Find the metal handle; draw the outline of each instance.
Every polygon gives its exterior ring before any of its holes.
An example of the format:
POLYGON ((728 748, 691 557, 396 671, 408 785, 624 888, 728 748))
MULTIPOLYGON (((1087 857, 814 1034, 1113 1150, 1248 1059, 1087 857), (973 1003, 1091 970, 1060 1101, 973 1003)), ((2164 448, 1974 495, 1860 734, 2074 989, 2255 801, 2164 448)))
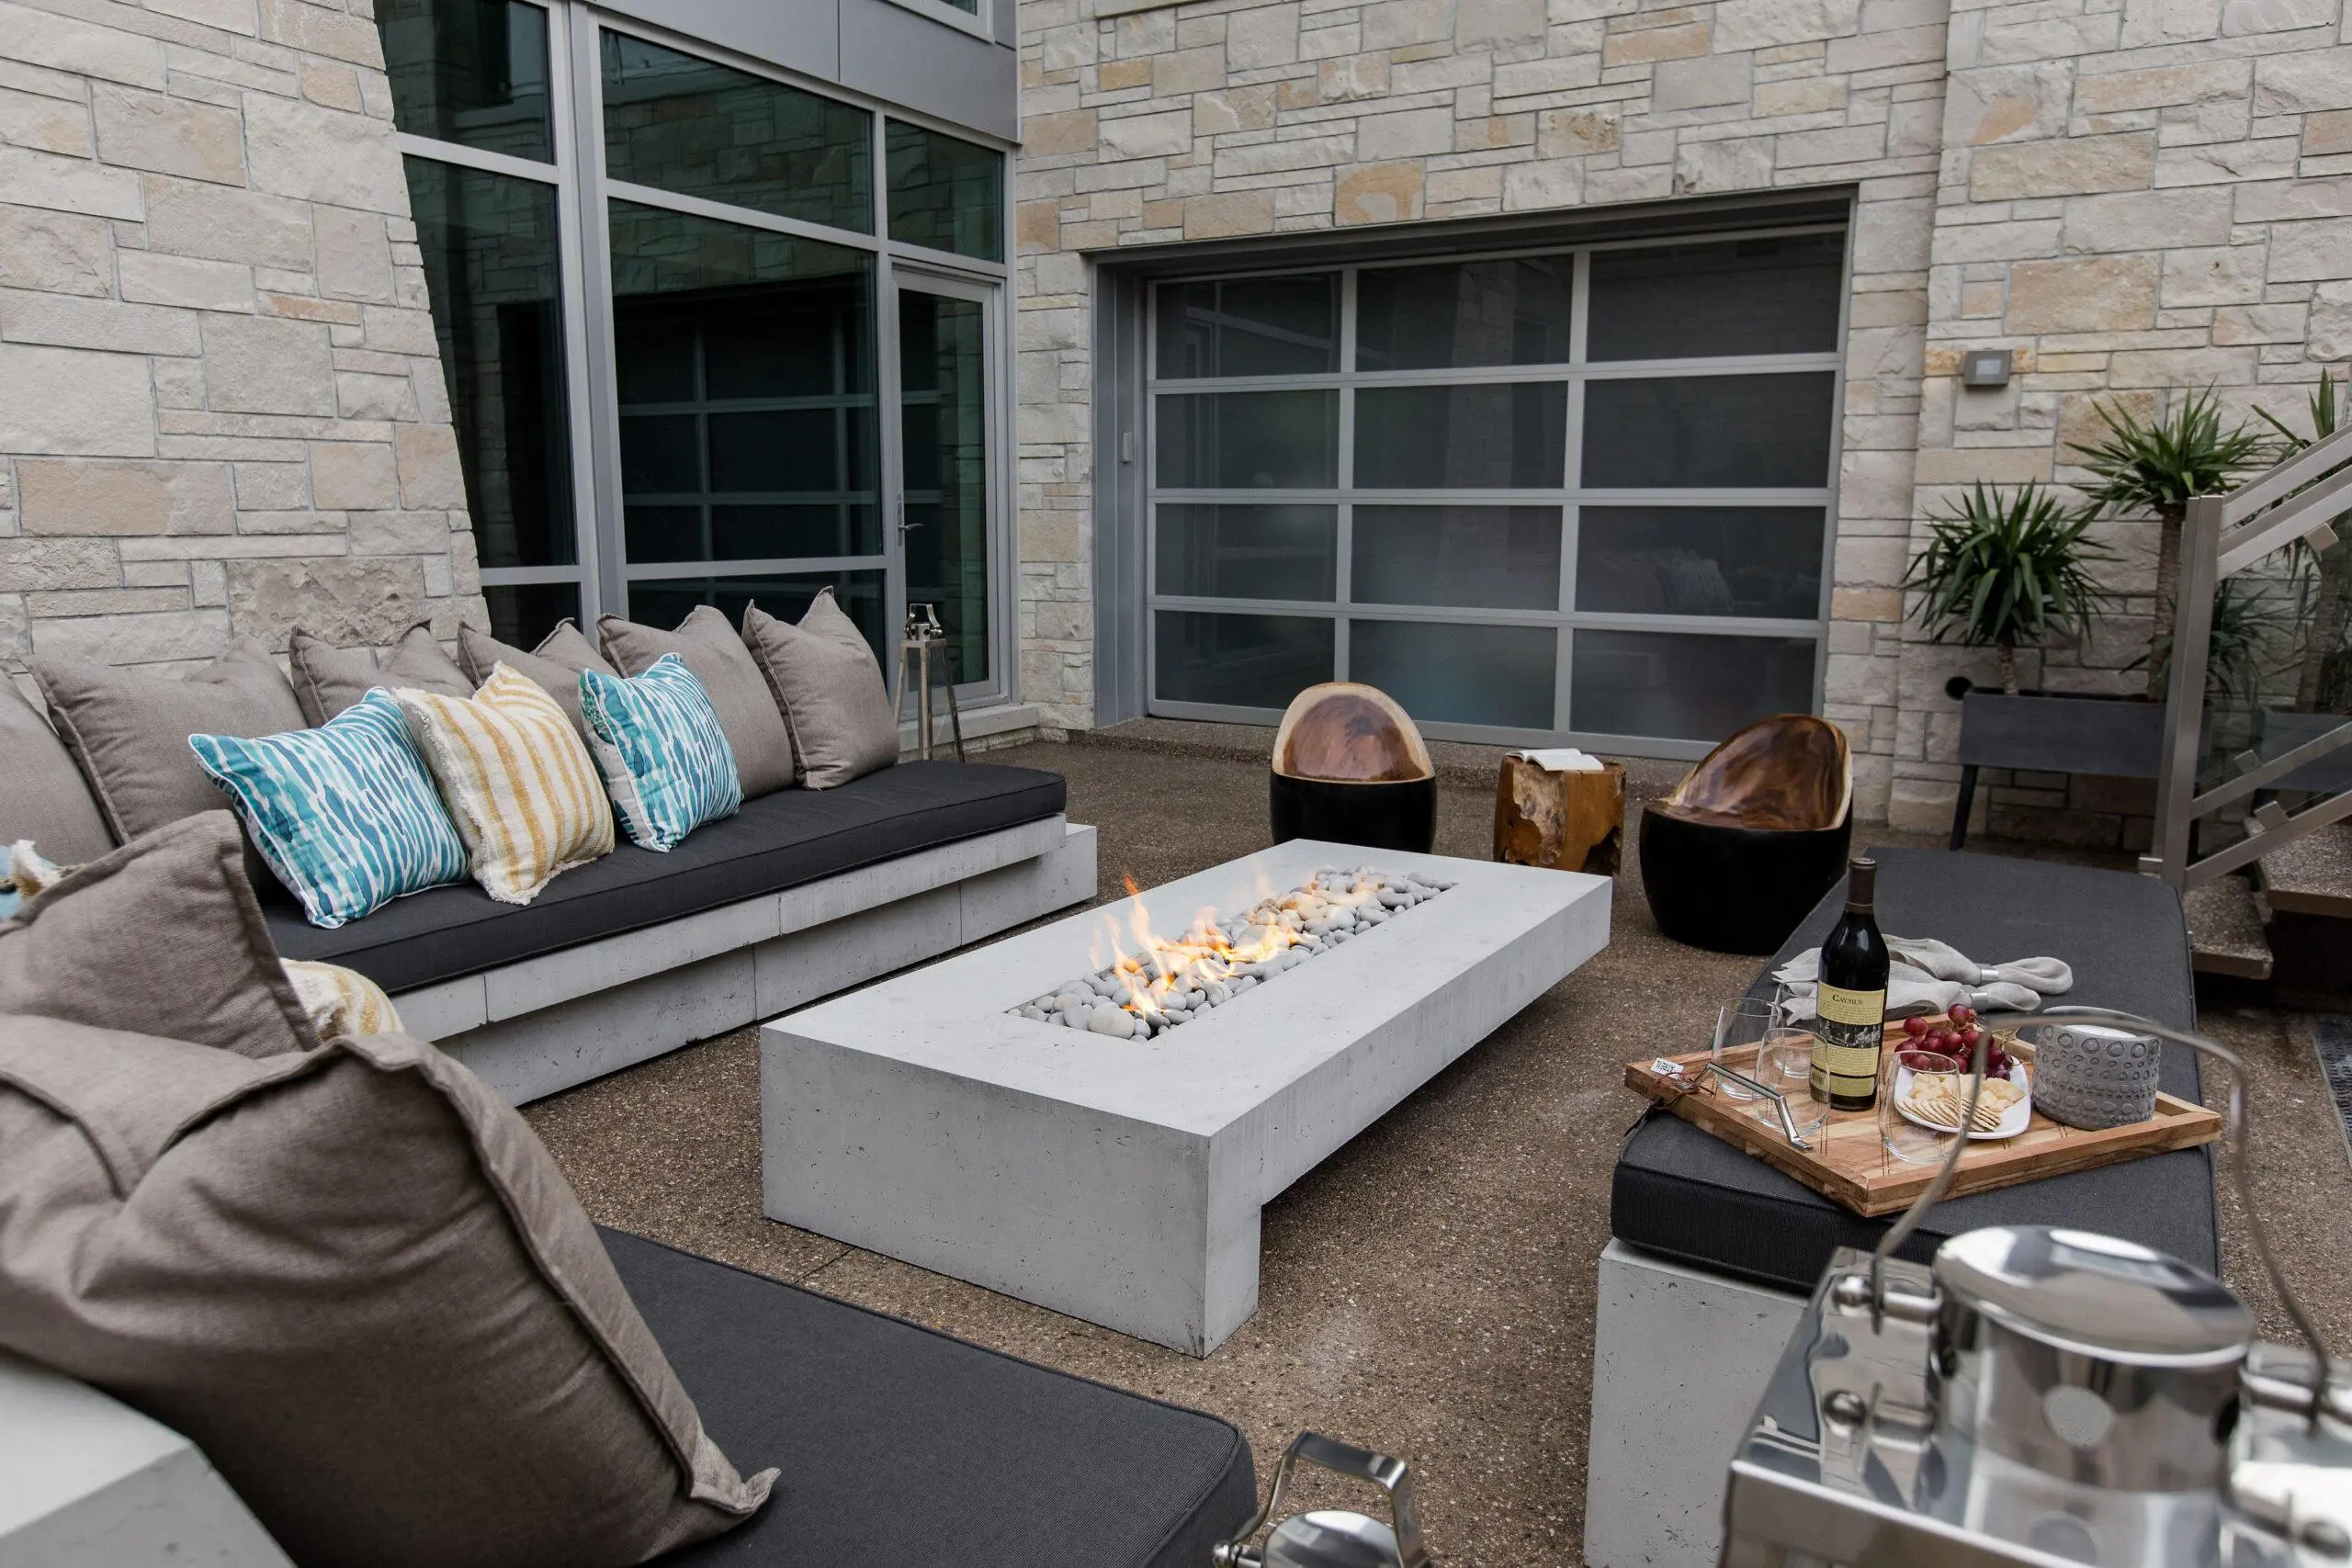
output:
MULTIPOLYGON (((1961 1125, 1969 1124, 1983 1079, 1986 1045, 1995 1024, 2017 1021, 2079 1021, 2109 1024, 2178 1044, 2223 1064, 2233 1075, 2223 1126, 2233 1176, 2243 1206, 2253 1247, 2281 1303, 2313 1359, 2313 1383, 2292 1403, 2307 1403, 2308 1418, 2315 1428, 2324 1409, 2345 1399, 2346 1391, 2335 1386, 2338 1370, 2315 1323, 2290 1287, 2273 1251, 2254 1188, 2250 1155, 2250 1124, 2244 1111, 2248 1074, 2242 1059, 2227 1047, 2201 1034, 2177 1030, 2136 1014, 2100 1008, 2068 1006, 2030 1013, 1987 1014, 1980 1021, 1987 1024, 1974 1050, 1969 1107, 1961 1125)), ((1883 1238, 1872 1258, 1868 1289, 1874 1323, 1890 1310, 1883 1267, 1945 1191, 1969 1140, 1959 1135, 1935 1179, 1883 1238)))
POLYGON ((1403 1461, 1311 1432, 1302 1432, 1290 1443, 1279 1463, 1265 1503, 1232 1539, 1216 1545, 1212 1557, 1216 1568, 1256 1568, 1261 1559, 1249 1549, 1249 1543, 1272 1519, 1287 1491, 1293 1468, 1299 1460, 1379 1486, 1388 1497, 1400 1568, 1429 1568, 1430 1561, 1420 1539, 1408 1466, 1403 1461))

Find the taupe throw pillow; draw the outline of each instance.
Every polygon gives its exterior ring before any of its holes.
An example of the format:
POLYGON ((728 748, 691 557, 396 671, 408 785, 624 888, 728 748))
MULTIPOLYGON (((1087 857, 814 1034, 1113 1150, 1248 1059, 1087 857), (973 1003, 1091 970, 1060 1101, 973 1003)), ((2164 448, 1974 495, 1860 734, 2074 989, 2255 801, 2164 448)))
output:
POLYGON ((5 675, 0 673, 0 848, 28 839, 45 858, 64 865, 96 858, 107 852, 114 842, 83 777, 46 719, 27 702, 5 675))
POLYGON ((357 703, 371 687, 411 688, 458 697, 470 697, 477 684, 443 651, 427 625, 422 623, 404 633, 380 665, 372 649, 338 649, 298 627, 290 634, 288 660, 296 694, 310 726, 315 728, 357 703))
POLYGON ((720 612, 707 604, 695 607, 673 633, 664 633, 606 615, 599 622, 605 650, 625 677, 639 675, 664 654, 675 652, 706 689, 735 756, 745 801, 794 784, 796 773, 790 738, 778 706, 738 633, 720 612))
POLYGON ((14 1015, 0 1022, 0 1231, 17 1244, 0 1251, 0 1346, 92 1382, 190 1438, 295 1562, 353 1568, 477 1568, 526 1563, 619 1568, 724 1531, 759 1508, 776 1472, 742 1478, 715 1444, 614 1270, 571 1187, 520 1116, 466 1069, 425 1043, 394 1033, 341 1039, 308 1055, 257 1061, 136 1033, 14 1015))
POLYGON ((115 838, 122 842, 190 815, 221 807, 224 796, 199 768, 187 740, 198 733, 255 738, 309 728, 295 692, 265 647, 242 637, 210 665, 183 680, 93 663, 35 660, 31 665, 60 737, 73 754, 115 838))
POLYGON ((745 610, 742 640, 759 666, 787 723, 806 788, 826 789, 895 763, 900 752, 899 733, 876 659, 860 630, 838 606, 830 589, 820 592, 797 626, 768 615, 752 604, 745 610))
POLYGON ((306 1008, 284 972, 243 867, 243 835, 228 811, 215 810, 181 819, 66 873, 0 923, 0 1013, 25 1013, 159 1034, 255 1058, 310 1050, 319 1043, 306 1008))
POLYGON ((616 677, 620 674, 571 620, 566 618, 531 652, 525 652, 466 626, 459 632, 459 660, 476 690, 489 680, 495 665, 503 661, 540 686, 557 701, 584 739, 589 733, 581 705, 578 673, 588 669, 616 677))

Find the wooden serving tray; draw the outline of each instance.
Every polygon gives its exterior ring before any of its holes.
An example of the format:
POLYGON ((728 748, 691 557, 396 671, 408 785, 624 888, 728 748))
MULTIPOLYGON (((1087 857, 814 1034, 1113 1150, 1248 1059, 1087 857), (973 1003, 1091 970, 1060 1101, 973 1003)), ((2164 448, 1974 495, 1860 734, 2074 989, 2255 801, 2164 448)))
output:
MULTIPOLYGON (((1650 1060, 1627 1063, 1624 1082, 1687 1121, 1781 1170, 1813 1190, 1864 1216, 1882 1216, 1904 1211, 1931 1181, 1938 1167, 1907 1164, 1887 1154, 1881 1142, 1878 1111, 1831 1111, 1808 1153, 1792 1148, 1777 1124, 1758 1120, 1757 1108, 1774 1115, 1770 1100, 1733 1100, 1719 1093, 1686 1089, 1689 1075, 1701 1072, 1711 1053, 1701 1051, 1667 1058, 1687 1069, 1684 1084, 1653 1069, 1650 1060)), ((2026 1131, 2007 1140, 1973 1142, 1957 1167, 1948 1198, 1991 1190, 2068 1172, 2213 1142, 2222 1136, 2222 1118, 2216 1111, 2160 1092, 2154 1115, 2149 1121, 2100 1131, 2082 1131, 2052 1121, 2036 1109, 2026 1131)), ((1736 1071, 1751 1072, 1757 1047, 1727 1051, 1724 1064, 1736 1071)), ((1890 1076, 1902 1031, 1890 1025, 1884 1069, 1890 1076)), ((2011 1053, 2031 1064, 2031 1047, 2018 1043, 2011 1053)))

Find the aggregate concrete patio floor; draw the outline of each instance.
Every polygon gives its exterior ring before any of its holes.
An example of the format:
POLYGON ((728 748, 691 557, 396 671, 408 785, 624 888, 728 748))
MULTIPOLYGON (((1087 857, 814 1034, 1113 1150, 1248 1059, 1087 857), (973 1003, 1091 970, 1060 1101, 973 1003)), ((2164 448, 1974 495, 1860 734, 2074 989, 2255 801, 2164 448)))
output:
MULTIPOLYGON (((1758 961, 1700 953, 1666 941, 1650 920, 1629 844, 1608 949, 1265 1208, 1260 1311, 1212 1357, 1200 1361, 761 1217, 756 1031, 725 1036, 536 1104, 526 1111, 598 1221, 940 1328, 1039 1362, 1224 1416, 1248 1434, 1264 1480, 1283 1445, 1304 1427, 1381 1449, 1411 1461, 1431 1551, 1445 1564, 1547 1565, 1579 1562, 1596 1258, 1608 1238, 1609 1179, 1619 1140, 1642 1106, 1618 1081, 1624 1059, 1702 1039, 1717 1003, 1743 988, 1758 961)), ((2208 1000, 2205 1021, 2253 1062, 2259 1188, 2274 1240, 2337 1347, 2352 1346, 2352 1172, 2303 1016, 2208 1000)), ((1118 897, 1123 873, 1146 889, 1265 845, 1263 761, 1190 751, 1039 745, 989 755, 1067 774, 1071 818, 1100 829, 1102 896, 1118 897)), ((1439 851, 1485 859, 1491 831, 1491 788, 1442 784, 1439 851)), ((2223 1190, 2226 1272, 2262 1308, 2267 1333, 2283 1337, 2286 1324, 2253 1269, 2238 1204, 2223 1190)), ((1862 842, 1925 844, 1927 840, 1865 830, 1862 842)), ((1637 768, 1636 792, 1677 773, 1637 768)))

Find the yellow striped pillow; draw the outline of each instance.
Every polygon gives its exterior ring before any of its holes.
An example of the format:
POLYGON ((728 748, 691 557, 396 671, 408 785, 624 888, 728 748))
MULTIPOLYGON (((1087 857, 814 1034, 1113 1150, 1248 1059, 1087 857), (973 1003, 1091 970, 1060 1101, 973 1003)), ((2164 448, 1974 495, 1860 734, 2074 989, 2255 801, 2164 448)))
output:
POLYGON ((470 700, 405 688, 394 693, 469 854, 472 874, 492 898, 527 905, 557 874, 600 858, 615 848, 614 814, 600 775, 566 713, 538 684, 501 661, 470 700))
POLYGON ((376 983, 354 970, 321 962, 280 959, 280 964, 322 1041, 349 1036, 402 1032, 404 1029, 392 1001, 376 983))

